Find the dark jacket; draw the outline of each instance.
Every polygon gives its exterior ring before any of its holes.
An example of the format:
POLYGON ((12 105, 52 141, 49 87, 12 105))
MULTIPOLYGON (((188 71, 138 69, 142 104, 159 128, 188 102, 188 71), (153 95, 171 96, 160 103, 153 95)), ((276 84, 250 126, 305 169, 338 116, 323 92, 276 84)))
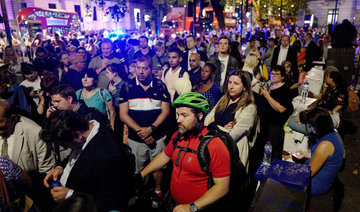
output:
POLYGON ((69 68, 68 72, 64 74, 62 78, 60 83, 62 84, 66 84, 70 86, 76 91, 82 88, 83 88, 82 81, 81 82, 82 76, 83 75, 79 72, 73 69, 69 68))
POLYGON ((313 67, 312 62, 314 61, 318 61, 320 59, 321 55, 321 51, 320 47, 319 47, 312 41, 310 41, 306 48, 306 54, 305 59, 306 63, 304 69, 306 71, 308 71, 313 67))
MULTIPOLYGON (((215 73, 215 82, 219 87, 223 87, 220 85, 221 79, 221 62, 218 57, 218 54, 213 54, 215 55, 211 56, 208 62, 213 64, 215 67, 216 68, 215 73)), ((238 62, 234 57, 230 56, 229 57, 226 73, 225 79, 224 83, 225 82, 230 72, 234 70, 237 70, 238 66, 238 62)))
POLYGON ((111 136, 104 128, 100 127, 99 132, 90 141, 80 155, 70 173, 65 186, 75 191, 73 192, 83 192, 92 195, 100 211, 105 211, 116 210, 121 211, 126 210, 128 202, 127 185, 127 181, 124 169, 126 166, 124 156, 117 145, 116 145, 111 136))
MULTIPOLYGON (((291 70, 293 74, 293 78, 295 82, 298 82, 299 73, 298 69, 297 60, 297 53, 296 51, 293 47, 289 46, 288 52, 286 58, 286 60, 291 62, 291 70)), ((277 63, 279 55, 280 50, 280 46, 279 46, 274 49, 273 57, 271 63, 271 67, 272 69, 277 63)))
MULTIPOLYGON (((189 50, 187 50, 187 51, 183 53, 182 58, 181 66, 184 70, 188 71, 188 66, 189 54, 189 50)), ((201 61, 206 62, 207 62, 208 58, 206 53, 202 51, 197 50, 197 52, 200 56, 201 61)))

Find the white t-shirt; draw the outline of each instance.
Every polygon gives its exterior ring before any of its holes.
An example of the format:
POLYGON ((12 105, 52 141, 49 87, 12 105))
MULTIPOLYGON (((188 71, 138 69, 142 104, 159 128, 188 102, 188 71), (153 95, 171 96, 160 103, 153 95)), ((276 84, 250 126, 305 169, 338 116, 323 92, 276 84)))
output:
MULTIPOLYGON (((19 85, 22 86, 23 86, 27 88, 31 88, 31 91, 37 90, 41 89, 40 82, 41 84, 41 80, 39 76, 35 81, 32 82, 26 79, 19 85)), ((34 97, 33 99, 36 104, 38 105, 40 100, 39 101, 39 97, 34 97)))
POLYGON ((225 80, 227 67, 228 65, 229 55, 226 55, 228 56, 221 58, 223 57, 218 56, 220 57, 218 57, 221 63, 221 73, 220 88, 222 90, 224 83, 226 79, 225 80))
MULTIPOLYGON (((173 99, 176 92, 176 90, 174 86, 175 82, 175 80, 179 78, 180 70, 181 72, 181 67, 179 67, 177 71, 174 74, 171 67, 167 72, 165 77, 163 72, 162 80, 165 84, 171 97, 171 102, 173 102, 175 100, 173 99)), ((185 71, 183 78, 190 79, 189 76, 189 74, 185 71)))
POLYGON ((285 47, 285 48, 281 46, 280 45, 280 49, 278 58, 277 65, 282 65, 280 64, 284 61, 286 61, 287 54, 288 52, 289 46, 285 47))

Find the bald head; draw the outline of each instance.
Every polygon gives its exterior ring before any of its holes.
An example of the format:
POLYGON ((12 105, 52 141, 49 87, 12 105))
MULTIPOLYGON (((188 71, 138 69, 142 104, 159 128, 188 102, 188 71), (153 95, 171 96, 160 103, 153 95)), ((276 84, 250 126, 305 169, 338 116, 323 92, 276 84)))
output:
POLYGON ((78 71, 81 71, 83 69, 85 64, 84 59, 81 55, 82 54, 76 53, 74 53, 69 56, 70 68, 74 69, 78 71))
POLYGON ((200 67, 201 57, 200 59, 200 54, 196 53, 192 53, 190 56, 189 60, 191 69, 195 69, 199 67, 200 67))
POLYGON ((0 118, 1 122, 5 117, 5 114, 10 110, 11 106, 6 100, 2 99, 0 99, 0 118))

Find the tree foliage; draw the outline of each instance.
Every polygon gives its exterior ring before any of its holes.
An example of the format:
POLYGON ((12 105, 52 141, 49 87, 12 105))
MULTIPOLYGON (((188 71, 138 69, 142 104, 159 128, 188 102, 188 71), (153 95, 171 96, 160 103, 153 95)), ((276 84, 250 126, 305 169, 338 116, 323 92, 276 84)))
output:
POLYGON ((104 14, 106 15, 110 15, 115 22, 118 22, 125 17, 126 12, 128 12, 127 0, 118 0, 115 5, 112 6, 108 8, 106 13, 104 14))

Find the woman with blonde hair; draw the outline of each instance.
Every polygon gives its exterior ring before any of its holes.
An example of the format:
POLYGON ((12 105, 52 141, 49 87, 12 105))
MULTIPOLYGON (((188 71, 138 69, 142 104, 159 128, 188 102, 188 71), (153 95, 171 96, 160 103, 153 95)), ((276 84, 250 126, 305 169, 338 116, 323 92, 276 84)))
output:
POLYGON ((249 148, 247 135, 251 130, 254 124, 257 114, 257 110, 254 103, 254 99, 251 87, 250 75, 245 71, 238 70, 231 72, 228 78, 225 89, 225 93, 211 112, 207 116, 205 120, 205 125, 207 126, 213 123, 217 125, 222 130, 229 133, 229 134, 237 144, 239 151, 241 161, 245 167, 248 167, 248 156, 249 148))
POLYGON ((248 54, 245 59, 243 68, 241 69, 244 71, 246 71, 250 73, 251 75, 251 85, 254 86, 259 80, 261 76, 261 72, 256 72, 255 70, 259 64, 259 58, 257 55, 253 54, 248 54), (255 72, 259 74, 254 74, 255 72))

